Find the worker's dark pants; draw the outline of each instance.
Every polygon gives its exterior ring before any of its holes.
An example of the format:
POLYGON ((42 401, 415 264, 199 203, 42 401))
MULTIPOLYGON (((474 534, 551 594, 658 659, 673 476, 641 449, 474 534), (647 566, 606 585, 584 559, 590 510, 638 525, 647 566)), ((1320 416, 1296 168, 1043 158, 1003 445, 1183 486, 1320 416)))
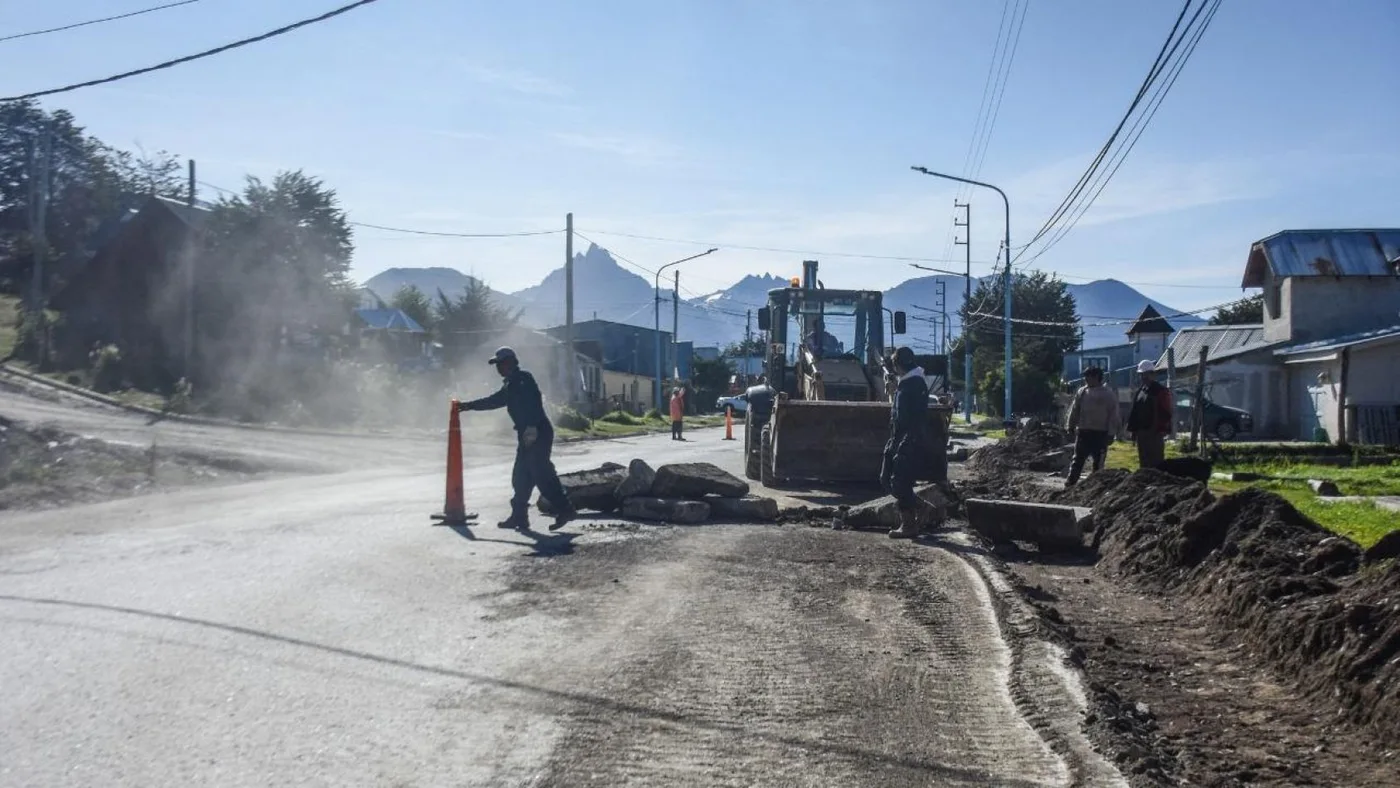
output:
POLYGON ((918 500, 914 491, 914 486, 924 458, 923 450, 917 443, 896 437, 890 439, 886 446, 880 479, 882 488, 895 497, 900 509, 909 510, 918 508, 918 500))
POLYGON ((1087 459, 1092 459, 1092 468, 1095 473, 1102 469, 1109 444, 1110 434, 1106 431, 1077 429, 1075 445, 1075 452, 1067 480, 1068 486, 1077 483, 1087 459))
POLYGON ((1140 468, 1158 468, 1165 459, 1165 445, 1166 435, 1152 430, 1135 432, 1140 468))
POLYGON ((547 422, 538 428, 536 441, 528 447, 518 441, 512 476, 514 495, 511 501, 513 517, 527 517, 531 495, 535 488, 539 488, 541 495, 553 505, 555 513, 569 511, 570 506, 551 459, 552 446, 554 435, 552 427, 547 422))
POLYGON ((683 420, 673 420, 671 423, 671 433, 672 439, 679 440, 683 440, 683 420))

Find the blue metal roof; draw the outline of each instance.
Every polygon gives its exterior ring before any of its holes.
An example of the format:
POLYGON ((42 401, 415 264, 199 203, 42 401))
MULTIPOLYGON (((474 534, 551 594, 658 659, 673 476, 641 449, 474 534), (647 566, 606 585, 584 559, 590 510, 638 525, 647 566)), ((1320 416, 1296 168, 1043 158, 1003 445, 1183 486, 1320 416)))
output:
POLYGON ((395 309, 358 309, 354 312, 370 329, 407 331, 413 333, 426 333, 425 329, 412 318, 401 310, 395 309))
POLYGON ((1286 356, 1323 352, 1400 337, 1400 325, 1391 327, 1310 342, 1279 349, 1275 351, 1275 355, 1286 356))
POLYGON ((1275 278, 1314 276, 1397 276, 1394 260, 1400 259, 1400 229, 1357 229, 1353 230, 1294 230, 1284 231, 1256 242, 1251 247, 1241 286, 1245 288, 1263 287, 1267 280, 1265 271, 1272 271, 1275 278))
MULTIPOLYGON (((1179 330, 1169 344, 1168 349, 1172 351, 1175 366, 1179 369, 1194 367, 1198 361, 1201 348, 1207 348, 1207 364, 1261 350, 1281 343, 1267 341, 1263 336, 1263 324, 1239 324, 1218 326, 1192 326, 1179 330)), ((1157 362, 1160 368, 1165 368, 1167 364, 1166 352, 1157 362)))

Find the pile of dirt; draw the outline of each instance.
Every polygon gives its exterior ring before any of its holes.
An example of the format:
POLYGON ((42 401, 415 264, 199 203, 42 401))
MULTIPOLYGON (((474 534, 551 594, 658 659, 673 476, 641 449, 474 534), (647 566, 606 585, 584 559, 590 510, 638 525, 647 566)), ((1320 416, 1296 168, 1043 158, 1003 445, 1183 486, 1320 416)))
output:
POLYGON ((1092 476, 1081 486, 1050 496, 1054 502, 1094 507, 1095 541, 1104 568, 1181 597, 1195 608, 1222 617, 1250 643, 1251 647, 1297 681, 1305 692, 1338 699, 1348 716, 1389 736, 1400 735, 1400 562, 1372 553, 1369 559, 1355 543, 1326 531, 1276 494, 1252 488, 1216 499, 1198 482, 1151 470, 1107 471, 1092 476))
POLYGON ((967 467, 979 475, 999 475, 1016 470, 1056 470, 1067 463, 1067 455, 1063 453, 1069 441, 1067 434, 1056 426, 1045 424, 1037 424, 1013 432, 1006 438, 994 444, 980 448, 967 460, 967 467))
POLYGON ((19 509, 47 509, 69 505, 96 502, 196 484, 229 483, 249 480, 268 470, 239 459, 197 455, 167 450, 155 444, 144 447, 121 445, 75 435, 48 427, 27 427, 0 416, 0 511, 19 509))

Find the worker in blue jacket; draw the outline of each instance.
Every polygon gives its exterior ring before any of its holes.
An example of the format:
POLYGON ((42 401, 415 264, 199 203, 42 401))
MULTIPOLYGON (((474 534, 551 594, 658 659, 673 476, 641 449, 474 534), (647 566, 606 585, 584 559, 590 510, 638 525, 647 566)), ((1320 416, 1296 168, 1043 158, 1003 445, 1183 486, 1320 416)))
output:
POLYGON ((521 368, 515 352, 510 347, 500 347, 488 361, 503 379, 503 385, 498 391, 488 397, 459 404, 459 411, 482 411, 506 408, 517 433, 517 445, 512 477, 513 494, 510 517, 498 524, 500 528, 527 530, 530 498, 535 487, 539 488, 542 497, 549 501, 555 513, 555 522, 548 527, 552 531, 560 529, 577 515, 561 484, 551 458, 554 431, 544 408, 542 394, 533 376, 521 368))
POLYGON ((916 538, 919 534, 918 520, 919 500, 914 491, 915 482, 930 450, 927 432, 929 391, 922 367, 918 366, 913 353, 908 347, 900 347, 890 357, 886 365, 898 379, 892 403, 889 440, 886 444, 881 472, 882 487, 896 498, 900 519, 899 527, 888 532, 891 538, 916 538))

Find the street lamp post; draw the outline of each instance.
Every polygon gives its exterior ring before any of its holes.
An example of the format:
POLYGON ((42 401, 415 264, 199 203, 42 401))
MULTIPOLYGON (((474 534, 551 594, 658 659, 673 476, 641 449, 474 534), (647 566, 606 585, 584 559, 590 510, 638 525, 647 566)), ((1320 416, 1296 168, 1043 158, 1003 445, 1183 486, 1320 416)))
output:
MULTIPOLYGON (((991 189, 997 192, 1003 200, 1005 209, 1005 231, 1003 246, 1007 259, 1003 276, 1004 298, 1004 350, 1005 356, 1004 379, 1004 420, 1009 423, 1011 419, 1012 405, 1012 332, 1011 328, 1012 312, 1011 257, 1009 199, 1003 190, 991 184, 951 175, 931 171, 924 167, 912 166, 913 170, 929 176, 950 180, 991 189)), ((965 333, 968 327, 964 326, 965 333)))
POLYGON ((655 340, 655 359, 654 406, 659 413, 662 407, 661 378, 662 360, 660 322, 660 297, 659 282, 661 274, 665 269, 675 265, 702 257, 718 251, 718 248, 711 248, 707 251, 665 264, 656 271, 654 284, 655 340))

